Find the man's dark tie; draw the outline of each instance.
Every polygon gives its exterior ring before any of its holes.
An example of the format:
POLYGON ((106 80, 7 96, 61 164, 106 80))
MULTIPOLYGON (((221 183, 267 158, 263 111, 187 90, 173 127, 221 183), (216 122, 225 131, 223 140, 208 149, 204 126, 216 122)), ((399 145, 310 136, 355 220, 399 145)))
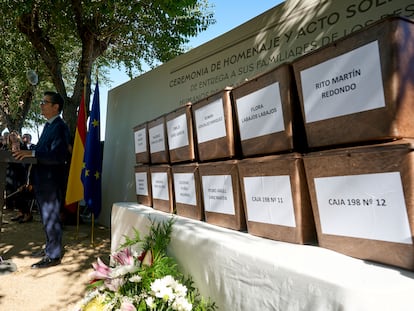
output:
POLYGON ((46 122, 43 129, 42 134, 46 132, 48 127, 49 127, 50 123, 48 122, 46 122))
POLYGON ((45 139, 48 128, 50 124, 49 122, 46 122, 43 129, 40 137, 38 143, 38 145, 41 145, 43 139, 45 139))

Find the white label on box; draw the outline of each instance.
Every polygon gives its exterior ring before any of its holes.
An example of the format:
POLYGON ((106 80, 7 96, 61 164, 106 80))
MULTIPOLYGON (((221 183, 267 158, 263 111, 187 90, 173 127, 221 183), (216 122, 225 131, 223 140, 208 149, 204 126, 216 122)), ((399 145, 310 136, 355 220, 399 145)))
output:
POLYGON ((196 206, 196 200, 195 179, 193 173, 173 173, 174 180, 175 201, 178 203, 186 204, 196 206))
POLYGON ((201 143, 227 136, 226 135, 225 120, 222 99, 218 99, 209 104, 204 106, 200 108, 195 111, 195 120, 196 124, 197 134, 198 143, 201 143))
POLYGON ((233 194, 232 179, 232 175, 214 175, 210 176, 202 176, 203 195, 204 199, 204 205, 205 211, 233 215, 235 215, 235 211, 233 194))
POLYGON ((147 151, 147 146, 146 131, 146 127, 135 132, 134 133, 135 149, 135 153, 142 153, 147 151))
POLYGON ((361 238, 408 244, 412 244, 412 238, 406 208, 400 173, 395 171, 388 173, 383 173, 343 176, 315 178, 315 184, 317 200, 322 232, 327 234, 361 238))
POLYGON ((247 207, 248 221, 251 221, 293 227, 297 227, 296 226, 290 180, 290 176, 269 176, 247 177, 243 178, 245 193, 245 198, 247 207))
POLYGON ((167 122, 167 128, 169 148, 171 150, 173 150, 181 147, 188 146, 189 142, 188 139, 187 118, 185 113, 167 122))
POLYGON ((148 194, 148 188, 147 177, 147 173, 143 172, 141 173, 135 173, 136 189, 136 194, 139 195, 147 196, 148 194))
POLYGON ((305 70, 301 71, 302 90, 304 105, 306 123, 318 121, 336 117, 370 110, 378 108, 385 107, 385 103, 378 43, 379 42, 375 41, 361 47, 312 67, 305 70))
POLYGON ((165 151, 165 141, 164 128, 164 124, 162 123, 149 129, 150 150, 151 153, 162 152, 160 151, 165 151))
POLYGON ((279 87, 279 83, 274 83, 238 99, 236 102, 238 114, 239 126, 241 140, 245 140, 270 134, 282 131, 285 129, 284 124, 283 114, 279 87))
POLYGON ((169 199, 168 177, 167 173, 159 172, 161 173, 151 173, 152 193, 154 199, 159 199, 168 201, 169 199))

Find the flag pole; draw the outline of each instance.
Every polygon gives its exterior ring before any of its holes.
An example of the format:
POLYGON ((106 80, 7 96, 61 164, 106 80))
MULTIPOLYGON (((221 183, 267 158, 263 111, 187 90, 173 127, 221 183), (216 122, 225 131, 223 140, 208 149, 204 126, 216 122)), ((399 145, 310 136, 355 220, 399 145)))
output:
POLYGON ((79 233, 80 219, 80 203, 78 200, 77 205, 77 220, 76 233, 75 238, 77 241, 79 237, 79 233))
POLYGON ((91 245, 94 246, 94 213, 92 213, 91 222, 91 245))

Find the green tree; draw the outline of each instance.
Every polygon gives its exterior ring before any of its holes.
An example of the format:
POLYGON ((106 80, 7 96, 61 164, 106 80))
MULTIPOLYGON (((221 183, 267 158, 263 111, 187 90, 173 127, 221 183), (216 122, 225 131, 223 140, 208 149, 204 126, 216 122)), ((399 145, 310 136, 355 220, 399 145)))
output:
POLYGON ((0 29, 2 35, 0 38, 0 116, 0 132, 7 128, 10 130, 16 130, 20 132, 24 121, 28 115, 33 100, 36 96, 36 86, 38 83, 38 78, 32 68, 37 70, 41 67, 41 63, 36 56, 37 54, 26 39, 23 34, 18 32, 12 21, 1 18, 0 29))
POLYGON ((184 51, 184 46, 191 37, 195 36, 214 22, 207 0, 12 0, 0 2, 0 7, 5 21, 13 21, 19 32, 25 36, 47 69, 48 75, 55 88, 65 98, 64 117, 73 133, 76 126, 76 113, 84 87, 84 79, 88 82, 86 86, 86 100, 89 100, 91 92, 91 78, 94 74, 94 68, 125 67, 130 77, 142 70, 143 64, 152 65, 167 61, 184 51))

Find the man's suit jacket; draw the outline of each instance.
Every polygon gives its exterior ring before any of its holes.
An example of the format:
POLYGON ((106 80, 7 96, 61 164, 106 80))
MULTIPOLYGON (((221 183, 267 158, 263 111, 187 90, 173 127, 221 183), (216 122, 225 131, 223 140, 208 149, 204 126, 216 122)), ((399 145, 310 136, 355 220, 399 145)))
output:
POLYGON ((34 149, 37 162, 34 166, 33 179, 33 183, 35 187, 39 188, 46 186, 58 185, 63 187, 66 180, 67 168, 66 168, 69 158, 69 130, 67 125, 59 115, 50 125, 46 125, 34 149))

